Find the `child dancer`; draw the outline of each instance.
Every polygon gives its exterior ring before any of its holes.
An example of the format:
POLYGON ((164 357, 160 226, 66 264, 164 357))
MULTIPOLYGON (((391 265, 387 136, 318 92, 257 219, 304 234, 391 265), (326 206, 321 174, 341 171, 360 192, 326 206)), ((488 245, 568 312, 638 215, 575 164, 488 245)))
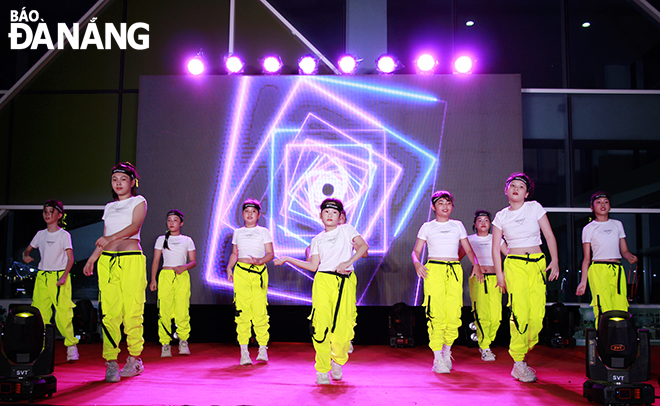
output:
POLYGON ((275 266, 289 262, 299 267, 316 273, 314 279, 312 290, 312 312, 310 316, 313 344, 316 352, 315 363, 317 385, 331 384, 328 371, 334 380, 341 380, 343 375, 342 366, 348 361, 348 352, 355 322, 356 306, 356 293, 357 279, 352 265, 368 251, 368 245, 350 224, 339 225, 339 218, 344 206, 339 199, 327 198, 321 204, 320 216, 326 230, 312 238, 310 262, 287 257, 275 260, 275 266))
POLYGON ((140 356, 143 349, 143 320, 146 285, 146 260, 140 245, 140 231, 147 212, 147 203, 144 197, 136 194, 138 176, 135 167, 128 161, 113 166, 111 179, 114 201, 106 205, 103 216, 104 224, 104 235, 96 241, 96 248, 88 260, 84 268, 84 273, 88 276, 93 273, 94 264, 98 258, 99 302, 102 310, 103 346, 103 356, 106 360, 106 382, 118 382, 123 377, 131 377, 140 374, 144 368, 140 356), (120 372, 117 362, 122 322, 124 326, 123 330, 127 337, 129 355, 126 363, 120 372))
POLYGON ((59 200, 48 200, 43 206, 43 216, 47 228, 38 232, 22 255, 24 263, 31 263, 34 259, 29 255, 33 249, 39 249, 41 259, 38 266, 39 271, 35 282, 32 305, 38 308, 45 324, 50 324, 52 313, 52 307, 55 306, 55 322, 58 329, 65 339, 65 346, 67 346, 67 361, 74 361, 79 359, 79 353, 76 345, 79 341, 74 334, 72 322, 74 305, 71 299, 72 293, 71 281, 69 274, 74 262, 70 233, 64 230, 64 206, 59 200))
MULTIPOLYGON (((475 320, 480 353, 482 361, 496 361, 495 355, 489 347, 495 338, 501 322, 502 306, 502 294, 497 287, 497 280, 492 259, 492 237, 490 233, 491 223, 491 213, 485 210, 477 210, 474 216, 473 228, 477 233, 467 236, 468 240, 479 262, 483 276, 483 281, 476 278, 470 278, 469 287, 473 313, 475 320)), ((501 241, 501 250, 506 254, 506 245, 501 241)))
POLYGON ((436 218, 423 224, 418 233, 416 243, 411 254, 416 273, 420 277, 424 279, 424 288, 426 313, 428 320, 429 345, 434 354, 433 371, 437 373, 450 373, 452 367, 451 346, 458 336, 458 329, 461 324, 461 315, 463 284, 463 271, 459 261, 459 245, 473 264, 472 277, 482 278, 480 266, 467 239, 467 232, 461 221, 449 219, 455 203, 453 196, 449 191, 440 190, 432 194, 431 201, 431 209, 435 212, 436 218), (425 266, 420 262, 425 243, 428 247, 428 260, 425 266))
POLYGON ((582 265, 582 271, 581 282, 576 290, 576 295, 584 295, 588 279, 592 295, 591 305, 594 312, 596 329, 601 313, 611 310, 620 310, 627 311, 628 307, 626 277, 620 261, 622 257, 632 264, 637 262, 638 258, 629 251, 625 238, 625 233, 622 223, 617 220, 608 218, 611 207, 610 197, 607 193, 600 191, 591 196, 591 208, 596 218, 584 227, 582 234, 584 257, 582 265))
POLYGON ((509 352, 514 361, 514 366, 510 375, 522 382, 533 382, 537 380, 534 370, 527 365, 526 357, 538 341, 538 336, 541 329, 545 312, 546 294, 546 271, 550 270, 550 281, 557 279, 559 274, 557 244, 545 211, 537 201, 526 201, 534 189, 534 183, 525 173, 514 173, 506 180, 505 193, 508 198, 510 205, 497 213, 493 222, 493 239, 492 256, 497 276, 497 285, 503 290, 508 291, 511 314, 510 328, 511 338, 509 352), (552 260, 546 268, 545 256, 541 249, 541 242, 540 232, 543 232, 552 260), (508 253, 504 263, 504 274, 499 244, 502 237, 507 241, 508 253))
POLYGON ((166 217, 168 230, 165 235, 159 236, 155 243, 152 267, 150 290, 154 291, 159 288, 158 296, 159 318, 159 340, 162 346, 161 357, 172 357, 170 342, 174 337, 173 332, 169 332, 173 319, 176 323, 179 342, 179 355, 190 355, 188 340, 190 333, 190 324, 189 307, 191 291, 189 270, 196 266, 196 251, 194 242, 191 238, 180 233, 181 228, 184 222, 184 214, 178 210, 171 210, 166 217), (159 275, 158 271, 161 255, 163 259, 163 267, 159 275), (155 280, 158 273, 158 282, 155 280))
POLYGON ((240 365, 251 365, 252 361, 249 354, 248 345, 251 335, 251 327, 253 327, 259 347, 257 361, 268 362, 267 348, 269 337, 269 317, 267 311, 267 298, 268 276, 266 264, 274 258, 273 250, 272 237, 267 229, 257 225, 260 214, 261 206, 258 201, 250 199, 244 202, 242 208, 242 215, 246 226, 235 229, 232 240, 233 248, 227 266, 227 279, 234 284, 234 302, 236 309, 237 338, 241 349, 240 365))

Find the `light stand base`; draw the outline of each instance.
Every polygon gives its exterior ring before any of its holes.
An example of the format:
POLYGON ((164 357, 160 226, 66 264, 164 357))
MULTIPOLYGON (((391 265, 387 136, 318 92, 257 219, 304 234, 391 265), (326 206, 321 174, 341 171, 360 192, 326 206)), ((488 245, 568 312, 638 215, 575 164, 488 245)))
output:
POLYGON ((14 401, 28 399, 31 403, 36 399, 44 397, 50 397, 56 392, 57 380, 54 375, 46 375, 42 376, 35 376, 21 379, 17 378, 4 378, 0 377, 0 401, 14 401))
POLYGON ((587 398, 589 402, 595 402, 607 405, 650 405, 654 403, 655 399, 654 386, 642 383, 625 383, 617 384, 605 381, 587 380, 583 385, 583 397, 587 398))

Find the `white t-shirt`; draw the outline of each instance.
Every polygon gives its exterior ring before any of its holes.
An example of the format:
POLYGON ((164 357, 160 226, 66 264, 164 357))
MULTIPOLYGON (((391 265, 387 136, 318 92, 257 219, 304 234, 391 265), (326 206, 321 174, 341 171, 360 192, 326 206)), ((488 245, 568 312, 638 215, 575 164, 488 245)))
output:
MULTIPOLYGON (((477 234, 472 234, 467 237, 470 244, 474 253, 477 258, 478 262, 481 266, 494 266, 492 254, 492 233, 482 237, 477 234)), ((501 239, 500 246, 503 242, 501 239)))
POLYGON ((196 250, 195 245, 192 238, 184 235, 170 236, 168 239, 168 248, 162 248, 166 237, 162 235, 157 238, 154 249, 162 250, 163 265, 163 269, 173 269, 174 267, 184 265, 188 263, 188 252, 196 250))
POLYGON ((41 257, 38 267, 39 270, 48 271, 60 271, 65 270, 68 260, 66 250, 72 248, 71 236, 67 231, 60 229, 53 233, 49 232, 45 229, 37 232, 30 244, 33 248, 38 249, 41 257))
POLYGON ((626 237, 622 223, 614 219, 610 219, 604 222, 592 221, 583 228, 582 235, 582 243, 591 243, 592 255, 592 260, 618 259, 622 258, 620 250, 620 239, 626 237))
POLYGON ((449 219, 447 222, 439 222, 435 220, 430 221, 423 224, 418 233, 417 238, 426 241, 428 248, 428 258, 458 258, 458 252, 461 239, 467 238, 467 231, 461 221, 449 219))
MULTIPOLYGON (((128 227, 132 222, 134 208, 141 203, 144 202, 146 207, 146 200, 142 195, 137 195, 124 200, 111 202, 106 204, 103 216, 105 231, 107 236, 114 234, 128 227)), ((140 230, 135 234, 125 239, 133 239, 140 240, 140 230)))
POLYGON ((249 228, 243 227, 234 230, 232 241, 232 244, 237 245, 238 254, 238 258, 246 258, 251 256, 255 258, 261 258, 266 255, 265 244, 274 242, 268 229, 257 225, 257 226, 249 228))
MULTIPOLYGON (((320 263, 317 272, 334 272, 340 263, 348 261, 353 255, 353 247, 352 243, 354 238, 360 235, 351 225, 347 224, 337 226, 334 230, 328 232, 324 231, 320 233, 312 239, 310 247, 310 256, 315 255, 319 255, 320 263)), ((346 270, 354 270, 354 266, 352 265, 346 270)))
POLYGON ((493 222, 493 226, 497 227, 503 232, 503 236, 507 243, 509 248, 519 248, 540 246, 542 242, 540 232, 539 220, 544 216, 546 212, 542 205, 535 201, 526 201, 520 209, 516 210, 510 210, 510 207, 504 208, 497 213, 493 222))

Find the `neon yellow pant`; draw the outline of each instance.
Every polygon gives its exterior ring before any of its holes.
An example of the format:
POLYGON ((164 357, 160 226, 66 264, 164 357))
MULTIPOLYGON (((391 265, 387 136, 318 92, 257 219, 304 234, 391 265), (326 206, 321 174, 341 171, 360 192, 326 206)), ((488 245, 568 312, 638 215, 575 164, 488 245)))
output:
POLYGON ((519 256, 511 255, 506 258, 504 264, 505 278, 509 299, 509 305, 511 310, 510 329, 511 337, 509 353, 515 362, 523 361, 527 353, 531 351, 538 342, 545 312, 546 296, 546 263, 544 254, 540 253, 527 256, 519 256))
POLYGON ((32 305, 38 308, 43 318, 44 324, 50 324, 51 319, 53 312, 53 305, 55 308, 55 323, 59 331, 65 339, 65 346, 71 346, 77 344, 79 340, 75 337, 72 322, 74 304, 71 299, 72 294, 71 279, 69 274, 65 284, 61 286, 57 286, 57 282, 63 275, 65 271, 39 271, 37 275, 34 288, 32 305))
POLYGON ((239 345, 244 345, 248 344, 251 336, 251 329, 253 326, 257 341, 260 346, 264 346, 268 344, 269 340, 269 317, 267 311, 267 299, 268 273, 265 265, 256 265, 237 262, 234 268, 233 276, 234 290, 234 302, 236 310, 235 320, 237 327, 237 337, 239 345))
POLYGON ((126 251, 120 252, 104 251, 97 263, 99 286, 99 300, 102 310, 102 326, 104 335, 103 346, 103 356, 107 361, 116 360, 120 351, 119 345, 121 338, 121 326, 123 322, 123 331, 127 336, 128 351, 131 356, 139 357, 143 349, 143 320, 145 297, 145 290, 147 285, 146 274, 146 257, 139 251, 126 251))
POLYGON ((463 271, 459 261, 446 262, 430 260, 425 265, 428 270, 428 276, 424 280, 424 289, 425 299, 423 305, 426 309, 426 313, 430 347, 432 351, 441 351, 444 345, 451 346, 458 336, 458 329, 461 325, 461 311, 463 300, 463 271))
POLYGON ((189 339, 190 331, 190 323, 189 308, 191 292, 190 275, 187 270, 177 276, 175 271, 171 269, 162 269, 158 276, 159 339, 161 345, 169 344, 173 338, 173 331, 170 331, 173 319, 176 324, 176 332, 179 339, 186 341, 189 339))
POLYGON ((502 308, 502 294, 497 286, 497 279, 495 274, 488 274, 484 276, 484 282, 480 283, 474 278, 469 279, 470 296, 472 301, 472 309, 477 329, 478 344, 481 349, 488 349, 496 336, 501 322, 502 308))
POLYGON ((627 282, 625 273, 622 265, 618 263, 594 261, 590 266, 588 272, 588 280, 592 296, 592 300, 591 304, 595 317, 595 327, 598 328, 598 320, 601 314, 610 310, 618 310, 627 311, 629 304, 627 298, 627 282))
POLYGON ((319 372, 328 372, 331 368, 331 361, 334 360, 337 364, 344 365, 349 359, 348 353, 355 323, 356 315, 356 296, 357 278, 354 272, 347 276, 325 272, 317 272, 314 279, 312 290, 312 312, 310 316, 312 340, 316 352, 315 361, 315 369, 319 372))

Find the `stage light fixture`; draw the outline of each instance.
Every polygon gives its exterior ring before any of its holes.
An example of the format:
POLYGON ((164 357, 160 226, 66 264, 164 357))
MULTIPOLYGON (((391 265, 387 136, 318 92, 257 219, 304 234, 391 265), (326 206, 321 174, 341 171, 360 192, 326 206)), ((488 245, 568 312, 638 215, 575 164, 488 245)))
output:
POLYGON ((416 69, 418 74, 433 74, 436 67, 438 63, 432 55, 428 54, 422 54, 415 62, 416 69))
POLYGON ((359 63, 361 60, 357 59, 354 55, 344 55, 339 59, 338 63, 340 70, 343 74, 348 75, 355 74, 359 63))
POLYGON ((472 73, 473 63, 472 59, 468 56, 461 56, 455 60, 454 65, 454 73, 467 74, 472 73))
POLYGON ((587 28, 591 26, 591 23, 587 21, 587 22, 582 23, 582 27, 585 28, 587 28))
POLYGON ((42 316, 37 308, 29 305, 10 305, 6 321, 0 328, 0 339, 2 350, 0 354, 0 400, 11 400, 28 399, 32 402, 36 398, 52 395, 56 390, 57 379, 51 375, 54 369, 54 341, 55 337, 54 326, 50 324, 44 326, 42 316))
POLYGON ((203 61, 198 57, 197 56, 195 57, 190 59, 187 64, 187 68, 189 73, 196 76, 204 72, 205 68, 203 61))
POLYGON ((384 54, 377 58, 376 61, 377 70, 383 74, 392 74, 396 69, 400 67, 400 62, 393 56, 388 54, 384 54))
POLYGON ((631 314, 625 311, 613 310, 601 314, 598 324, 598 330, 592 329, 586 329, 586 374, 588 379, 583 385, 583 396, 591 401, 607 404, 651 404, 655 399, 655 394, 653 386, 642 382, 650 380, 651 374, 650 334, 648 330, 644 329, 635 330, 631 314))
POLYGON ((228 55, 225 59, 225 66, 228 74, 239 74, 243 72, 245 65, 241 58, 236 55, 228 55))
POLYGON ((299 59, 298 65, 299 69, 299 74, 304 75, 313 75, 317 74, 318 70, 318 62, 316 58, 310 55, 306 55, 299 59))
POLYGON ((474 26, 475 22, 471 20, 469 20, 464 24, 469 27, 474 26))
POLYGON ((202 74, 205 70, 205 60, 204 55, 201 49, 194 57, 189 59, 186 64, 187 71, 191 74, 195 76, 202 74))
POLYGON ((279 56, 269 55, 262 60, 263 73, 270 75, 275 75, 280 73, 283 66, 282 60, 279 56))

